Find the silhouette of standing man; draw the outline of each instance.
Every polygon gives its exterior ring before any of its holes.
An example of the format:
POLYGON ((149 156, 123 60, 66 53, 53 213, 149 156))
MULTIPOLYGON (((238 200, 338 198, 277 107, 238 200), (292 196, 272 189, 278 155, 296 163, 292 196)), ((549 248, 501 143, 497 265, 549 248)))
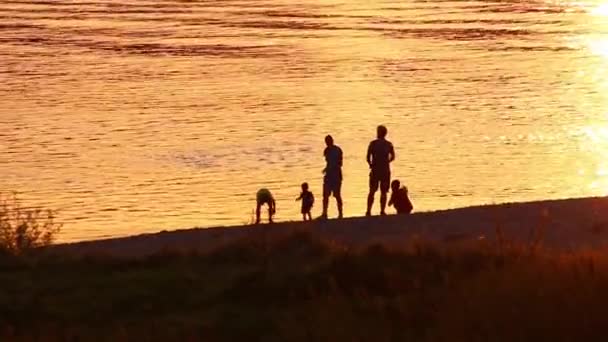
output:
POLYGON ((385 126, 381 125, 377 127, 377 139, 371 142, 368 149, 366 158, 371 170, 370 174, 369 183, 370 192, 368 196, 366 216, 371 216, 371 211, 373 204, 375 194, 380 186, 381 195, 380 199, 381 209, 381 215, 386 215, 385 210, 387 202, 387 194, 389 190, 391 174, 390 169, 390 164, 395 158, 394 148, 391 142, 386 140, 387 130, 385 126))
POLYGON ((326 167, 323 171, 324 175, 323 192, 323 212, 320 218, 325 219, 327 218, 327 213, 330 194, 336 198, 339 215, 339 219, 343 217, 343 204, 341 196, 342 175, 343 155, 342 151, 339 146, 334 145, 334 141, 332 135, 327 135, 325 138, 325 142, 327 146, 324 151, 324 155, 326 162, 326 167))

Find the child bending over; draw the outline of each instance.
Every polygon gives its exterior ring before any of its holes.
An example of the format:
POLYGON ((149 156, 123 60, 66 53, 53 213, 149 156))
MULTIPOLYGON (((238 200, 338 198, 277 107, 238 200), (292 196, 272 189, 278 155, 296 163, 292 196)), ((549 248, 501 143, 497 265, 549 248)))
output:
POLYGON ((269 223, 273 223, 273 217, 276 212, 276 206, 275 201, 271 193, 268 189, 262 188, 257 192, 256 197, 256 224, 259 224, 260 222, 261 207, 265 204, 268 204, 269 223))

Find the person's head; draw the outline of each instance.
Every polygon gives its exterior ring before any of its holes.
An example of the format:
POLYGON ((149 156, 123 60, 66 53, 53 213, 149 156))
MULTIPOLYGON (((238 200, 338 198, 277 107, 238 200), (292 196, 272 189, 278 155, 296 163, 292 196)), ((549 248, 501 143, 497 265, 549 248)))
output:
POLYGON ((399 190, 400 186, 401 185, 399 180, 393 180, 391 184, 391 188, 393 192, 397 192, 395 191, 399 190))
POLYGON ((308 191, 309 187, 308 183, 306 182, 305 182, 301 184, 301 187, 302 191, 308 191))
POLYGON ((331 135, 327 135, 325 138, 325 142, 328 147, 333 146, 334 142, 333 137, 331 135))
POLYGON ((386 136, 388 132, 386 127, 383 125, 379 125, 377 128, 377 137, 380 139, 384 139, 386 136))

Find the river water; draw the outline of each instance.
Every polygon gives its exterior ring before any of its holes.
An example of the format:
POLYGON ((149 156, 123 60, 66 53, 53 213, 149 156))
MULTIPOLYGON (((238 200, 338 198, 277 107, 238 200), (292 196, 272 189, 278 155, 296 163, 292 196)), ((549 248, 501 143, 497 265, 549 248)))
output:
POLYGON ((70 241, 191 227, 240 224, 250 222, 257 188, 271 188, 278 202, 277 220, 299 220, 299 184, 307 180, 318 199, 314 214, 320 214, 324 135, 332 134, 345 153, 344 192, 346 217, 364 214, 368 171, 364 154, 378 124, 386 124, 397 154, 392 174, 409 187, 416 210, 432 210, 470 205, 607 194, 608 184, 608 6, 600 1, 583 2, 553 1, 214 0, 202 1, 126 0, 49 1, 3 0, 0 4, 0 191, 18 191, 25 204, 59 209, 59 218, 65 225, 59 240, 70 241))

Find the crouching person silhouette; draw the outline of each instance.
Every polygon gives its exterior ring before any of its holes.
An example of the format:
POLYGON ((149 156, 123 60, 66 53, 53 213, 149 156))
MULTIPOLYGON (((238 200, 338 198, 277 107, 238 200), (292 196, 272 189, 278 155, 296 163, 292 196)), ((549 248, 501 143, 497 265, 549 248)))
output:
POLYGON ((388 204, 390 208, 390 206, 394 206, 398 214, 409 214, 413 211, 413 206, 408 196, 408 189, 404 185, 402 188, 399 180, 394 180, 391 184, 392 191, 390 200, 388 204))
POLYGON ((276 206, 275 201, 272 194, 268 189, 262 188, 257 192, 256 197, 256 224, 260 224, 261 208, 264 204, 268 204, 268 209, 269 223, 273 223, 273 217, 276 212, 276 206))

